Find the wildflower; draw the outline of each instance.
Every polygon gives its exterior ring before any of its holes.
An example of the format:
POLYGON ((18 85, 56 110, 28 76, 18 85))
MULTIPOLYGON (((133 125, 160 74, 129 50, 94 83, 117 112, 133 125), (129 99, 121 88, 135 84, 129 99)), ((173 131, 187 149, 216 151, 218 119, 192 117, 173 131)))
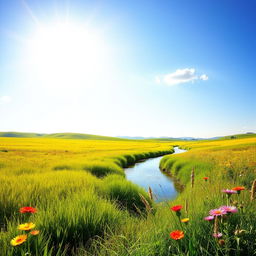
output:
POLYGON ((238 191, 226 189, 221 191, 227 194, 227 195, 236 194, 237 192, 238 191))
POLYGON ((206 181, 208 181, 209 177, 204 177, 202 178, 206 181))
POLYGON ((182 208, 182 206, 181 205, 178 205, 171 207, 171 210, 175 212, 178 218, 180 218, 181 214, 181 212, 180 212, 182 208))
POLYGON ((35 236, 39 234, 41 232, 38 230, 34 230, 30 232, 30 234, 35 236))
POLYGON ((182 221, 180 222, 184 223, 188 223, 189 222, 189 218, 184 218, 180 220, 182 221))
POLYGON ((35 226, 35 224, 33 223, 23 223, 25 224, 20 224, 18 227, 19 230, 28 231, 34 228, 35 226))
POLYGON ((170 233, 170 237, 175 240, 178 240, 184 238, 184 232, 179 230, 176 230, 170 233))
POLYGON ((221 216, 227 214, 227 213, 224 209, 218 208, 220 209, 216 209, 210 210, 209 214, 212 216, 221 216))
POLYGON ((234 206, 221 206, 220 209, 222 209, 228 213, 235 213, 239 210, 234 206))
POLYGON ((176 211, 174 212, 179 212, 182 208, 182 206, 181 205, 177 205, 172 207, 171 206, 171 210, 176 211))
POLYGON ((232 190, 237 191, 237 192, 239 195, 241 191, 246 189, 244 188, 246 187, 240 186, 232 188, 232 190))
POLYGON ((239 191, 245 190, 245 187, 241 186, 236 187, 232 188, 232 190, 239 191))
POLYGON ((218 238, 222 237, 222 233, 218 233, 220 232, 216 233, 213 233, 213 237, 218 238))
POLYGON ((37 209, 32 207, 23 207, 19 209, 20 213, 36 213, 37 211, 37 209))
POLYGON ((203 219, 209 221, 210 221, 214 219, 214 216, 208 216, 203 219))
POLYGON ((27 240, 27 235, 21 235, 17 236, 10 241, 12 242, 10 242, 12 246, 17 246, 23 243, 27 240))

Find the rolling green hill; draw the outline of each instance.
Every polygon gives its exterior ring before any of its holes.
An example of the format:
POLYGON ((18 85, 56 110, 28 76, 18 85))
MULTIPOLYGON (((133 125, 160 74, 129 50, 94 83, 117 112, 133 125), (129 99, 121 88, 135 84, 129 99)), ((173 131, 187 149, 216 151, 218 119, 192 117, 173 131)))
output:
POLYGON ((234 139, 249 138, 256 137, 256 133, 234 134, 236 135, 223 136, 212 138, 205 139, 199 138, 188 137, 174 138, 170 137, 168 138, 162 137, 164 138, 150 138, 144 137, 146 138, 140 137, 116 137, 104 136, 87 134, 79 133, 58 133, 48 134, 34 133, 12 132, 0 132, 0 137, 7 137, 28 138, 51 138, 70 139, 74 139, 95 140, 116 140, 120 141, 125 140, 137 140, 160 141, 158 142, 164 141, 168 142, 169 141, 179 141, 208 140, 217 139, 221 140, 234 139))
POLYGON ((15 137, 19 138, 17 137, 22 138, 33 138, 42 137, 46 134, 31 133, 15 132, 0 132, 0 137, 15 137))
POLYGON ((251 138, 256 137, 256 133, 247 133, 243 134, 238 134, 226 136, 221 137, 220 139, 226 139, 224 140, 229 139, 236 139, 251 138))
POLYGON ((71 139, 76 139, 95 140, 126 140, 124 139, 119 138, 104 136, 95 135, 76 133, 62 133, 46 134, 32 133, 12 132, 0 132, 0 137, 8 137, 27 138, 52 138, 71 139))

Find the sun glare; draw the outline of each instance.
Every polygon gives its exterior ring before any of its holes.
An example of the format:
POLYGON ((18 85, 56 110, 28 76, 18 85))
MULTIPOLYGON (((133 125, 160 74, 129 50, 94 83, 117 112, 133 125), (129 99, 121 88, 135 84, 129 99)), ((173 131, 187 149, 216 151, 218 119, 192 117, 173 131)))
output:
POLYGON ((28 47, 29 52, 28 57, 30 67, 38 78, 50 84, 54 83, 55 86, 69 84, 75 84, 86 80, 87 82, 102 69, 106 57, 107 51, 103 42, 95 33, 79 26, 65 23, 66 24, 57 24, 49 26, 41 26, 36 32, 34 36, 30 41, 28 47))

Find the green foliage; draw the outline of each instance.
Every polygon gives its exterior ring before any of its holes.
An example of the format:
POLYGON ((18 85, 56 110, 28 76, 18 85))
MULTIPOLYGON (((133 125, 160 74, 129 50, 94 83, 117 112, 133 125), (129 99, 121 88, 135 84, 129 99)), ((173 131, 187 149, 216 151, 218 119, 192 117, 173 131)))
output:
POLYGON ((46 209, 38 213, 35 221, 46 236, 51 236, 52 245, 61 243, 64 244, 69 244, 70 247, 75 247, 82 243, 87 243, 90 239, 97 235, 102 236, 108 227, 113 229, 120 224, 121 218, 125 216, 125 213, 121 213, 116 207, 105 199, 101 199, 92 191, 87 191, 87 193, 79 194, 71 198, 67 198, 58 202, 49 209, 46 209))
POLYGON ((146 211, 147 210, 147 206, 143 202, 141 196, 143 196, 147 201, 150 207, 152 207, 152 202, 149 197, 145 190, 127 180, 116 175, 109 175, 104 179, 104 183, 103 194, 107 195, 112 200, 116 202, 121 208, 122 209, 128 209, 131 213, 135 213, 140 214, 146 211))
POLYGON ((109 162, 103 162, 97 161, 99 162, 91 162, 84 165, 83 168, 84 170, 88 171, 97 177, 103 177, 109 174, 118 174, 124 176, 124 173, 122 168, 116 164, 109 162))

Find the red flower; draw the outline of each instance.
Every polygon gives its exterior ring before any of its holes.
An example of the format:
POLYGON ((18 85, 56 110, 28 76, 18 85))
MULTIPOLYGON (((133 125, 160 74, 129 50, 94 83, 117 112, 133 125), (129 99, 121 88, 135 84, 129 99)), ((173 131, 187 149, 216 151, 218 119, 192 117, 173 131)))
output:
POLYGON ((177 205, 172 207, 171 206, 171 210, 176 211, 174 212, 179 212, 182 208, 182 206, 181 205, 177 205))
POLYGON ((232 190, 239 191, 245 190, 245 187, 241 186, 236 187, 232 188, 232 190))
POLYGON ((238 195, 240 194, 242 190, 245 190, 245 187, 241 186, 236 187, 232 188, 232 190, 236 191, 238 195))
POLYGON ((175 240, 178 240, 184 238, 184 232, 179 230, 176 230, 170 233, 170 237, 175 240))
POLYGON ((23 207, 19 209, 20 213, 36 213, 37 211, 37 209, 32 207, 23 207))
POLYGON ((206 182, 209 178, 210 177, 203 177, 203 178, 206 182))

